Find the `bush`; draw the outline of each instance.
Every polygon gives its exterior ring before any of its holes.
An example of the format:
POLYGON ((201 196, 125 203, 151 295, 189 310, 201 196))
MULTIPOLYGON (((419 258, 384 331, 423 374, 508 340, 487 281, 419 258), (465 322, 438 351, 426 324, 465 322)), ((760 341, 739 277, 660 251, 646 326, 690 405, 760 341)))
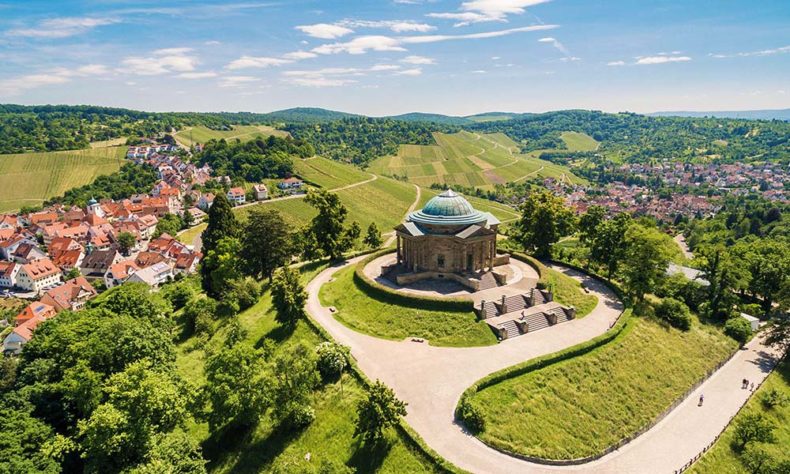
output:
POLYGON ((728 319, 724 328, 724 332, 742 345, 750 340, 752 333, 750 323, 743 318, 738 316, 728 319))
POLYGON ((164 287, 161 292, 165 299, 167 299, 173 307, 174 311, 183 308, 193 297, 195 293, 191 286, 186 283, 179 283, 177 284, 171 284, 164 287))
POLYGON ((185 323, 192 333, 200 334, 211 329, 211 322, 214 318, 217 311, 217 302, 210 298, 197 297, 190 300, 185 306, 183 312, 185 323))
POLYGON ((224 299, 235 299, 238 303, 239 310, 244 310, 254 305, 259 300, 261 293, 261 285, 251 277, 246 277, 246 278, 235 280, 230 283, 230 291, 224 299))
POLYGON ((481 412, 464 398, 459 406, 457 416, 464 424, 468 430, 474 434, 482 433, 485 429, 485 420, 481 412))
POLYGON ((316 351, 318 357, 317 364, 317 368, 323 380, 328 381, 333 380, 339 377, 348 364, 347 355, 348 350, 344 347, 338 344, 330 342, 323 342, 317 346, 316 351))
POLYGON ((229 317, 234 316, 240 312, 240 308, 239 301, 230 295, 228 295, 219 302, 217 306, 217 314, 221 317, 225 318, 229 317))
POLYGON ((674 327, 683 330, 690 330, 692 318, 688 306, 681 301, 670 297, 671 298, 665 298, 655 307, 655 315, 659 318, 667 322, 674 327))
POLYGON ((787 404, 790 399, 790 397, 781 391, 775 388, 772 388, 761 395, 760 399, 761 403, 765 408, 770 409, 777 407, 781 407, 787 404))
POLYGON ((299 430, 308 426, 315 420, 315 411, 310 405, 300 405, 293 408, 288 415, 285 421, 288 426, 289 427, 295 430, 299 430))
POLYGON ((736 421, 732 442, 732 448, 737 452, 742 452, 746 445, 751 442, 766 443, 771 443, 775 441, 775 437, 773 433, 775 427, 771 421, 761 414, 748 414, 736 421))

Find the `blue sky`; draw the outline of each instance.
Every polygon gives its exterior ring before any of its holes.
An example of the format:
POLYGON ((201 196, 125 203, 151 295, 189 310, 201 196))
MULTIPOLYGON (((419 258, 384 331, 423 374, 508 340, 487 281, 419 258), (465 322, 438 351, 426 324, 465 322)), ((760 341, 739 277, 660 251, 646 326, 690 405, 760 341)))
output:
POLYGON ((0 0, 0 102, 31 104, 51 103, 108 105, 159 111, 267 111, 298 106, 315 106, 373 115, 420 111, 463 115, 495 110, 533 112, 573 108, 643 112, 666 110, 728 110, 790 107, 790 0, 450 0, 350 0, 336 1, 282 0, 237 2, 88 0, 82 1, 0 0))

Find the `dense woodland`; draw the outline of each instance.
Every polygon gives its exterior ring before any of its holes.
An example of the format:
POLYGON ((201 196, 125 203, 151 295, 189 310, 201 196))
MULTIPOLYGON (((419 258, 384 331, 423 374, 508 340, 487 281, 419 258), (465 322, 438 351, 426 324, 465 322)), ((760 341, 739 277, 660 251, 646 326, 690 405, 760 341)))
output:
POLYGON ((429 145, 435 143, 432 134, 437 131, 446 132, 459 131, 457 127, 427 122, 407 122, 384 118, 383 119, 360 117, 358 118, 347 118, 318 124, 304 123, 289 124, 285 127, 294 137, 308 141, 314 145, 318 154, 340 161, 349 162, 361 165, 381 156, 395 154, 400 144, 410 144, 429 145))
POLYGON ((661 159, 704 160, 714 156, 723 161, 776 160, 787 162, 790 158, 790 123, 782 121, 758 121, 709 118, 655 117, 626 113, 612 114, 593 111, 569 110, 526 116, 511 120, 487 122, 467 127, 482 132, 503 132, 515 140, 524 142, 524 151, 552 148, 565 148, 559 134, 564 131, 576 131, 586 133, 601 143, 600 153, 610 159, 621 161, 642 162, 661 159))
POLYGON ((241 179, 251 182, 259 182, 266 178, 281 178, 290 176, 293 171, 292 156, 306 158, 314 155, 315 151, 312 145, 304 140, 270 136, 266 138, 259 138, 245 143, 233 142, 229 143, 224 140, 213 140, 208 142, 201 153, 196 156, 201 165, 208 164, 217 176, 229 176, 233 179, 241 179))

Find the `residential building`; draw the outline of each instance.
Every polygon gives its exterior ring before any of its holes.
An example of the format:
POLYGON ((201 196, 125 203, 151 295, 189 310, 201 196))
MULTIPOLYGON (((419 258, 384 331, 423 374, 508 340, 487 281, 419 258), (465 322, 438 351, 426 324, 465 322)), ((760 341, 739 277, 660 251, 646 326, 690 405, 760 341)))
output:
POLYGON ((128 277, 126 281, 129 282, 141 282, 146 284, 152 288, 156 288, 160 285, 172 279, 174 275, 171 266, 164 262, 161 262, 138 271, 128 277))
POLYGON ((228 190, 226 196, 230 202, 236 205, 243 204, 246 202, 246 194, 243 188, 239 187, 233 187, 228 190))
POLYGON ((125 260, 112 265, 111 265, 104 277, 105 285, 109 288, 122 284, 129 276, 139 270, 141 269, 135 262, 134 260, 125 260))
POLYGON ((59 268, 48 258, 44 258, 21 266, 16 279, 16 285, 25 290, 37 293, 44 289, 55 285, 61 282, 62 274, 59 268))
POLYGON ((80 266, 81 273, 84 275, 89 276, 103 277, 112 264, 118 263, 121 259, 120 253, 114 249, 108 249, 106 250, 95 250, 85 256, 80 266))
POLYGON ((38 316, 14 328, 12 332, 7 335, 3 342, 3 352, 7 354, 16 354, 20 353, 24 345, 32 339, 35 330, 37 326, 46 320, 46 318, 38 316))
POLYGON ((81 310, 85 305, 87 301, 96 296, 97 292, 85 277, 81 276, 67 281, 62 285, 47 291, 42 295, 41 302, 53 306, 57 312, 66 310, 75 311, 81 310))
POLYGON ((57 312, 53 306, 40 302, 29 303, 21 312, 16 315, 14 322, 14 326, 19 326, 32 319, 38 317, 42 317, 48 319, 55 316, 57 312))
POLYGON ((0 287, 7 288, 12 288, 16 286, 17 276, 18 273, 21 268, 21 265, 14 262, 0 261, 0 287))
POLYGON ((269 197, 268 189, 265 184, 257 184, 253 186, 253 190, 255 195, 255 199, 259 201, 268 199, 269 197))

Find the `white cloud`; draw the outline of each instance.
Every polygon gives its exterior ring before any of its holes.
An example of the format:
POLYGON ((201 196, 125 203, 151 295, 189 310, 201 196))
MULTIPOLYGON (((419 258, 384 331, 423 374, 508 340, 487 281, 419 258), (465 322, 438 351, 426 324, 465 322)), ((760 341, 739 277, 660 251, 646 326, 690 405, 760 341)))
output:
POLYGON ((102 26, 119 23, 120 19, 114 18, 76 17, 66 17, 51 19, 40 21, 37 26, 33 28, 22 28, 9 30, 6 34, 10 36, 14 36, 36 38, 63 38, 80 34, 87 32, 97 27, 102 26))
POLYGON ((411 68, 413 69, 408 69, 400 71, 395 72, 395 75, 410 76, 418 76, 422 74, 422 69, 420 68, 411 68))
POLYGON ((790 45, 776 48, 755 51, 743 52, 728 54, 719 53, 715 54, 710 54, 711 57, 719 59, 724 58, 747 57, 755 57, 770 56, 780 54, 790 53, 790 45))
POLYGON ((387 64, 378 64, 371 67, 370 71, 376 72, 385 71, 390 71, 397 70, 401 69, 401 66, 397 65, 387 64))
POLYGON ((47 74, 30 74, 0 81, 0 96, 12 96, 17 95, 27 90, 49 85, 60 84, 70 81, 67 77, 61 75, 47 74))
POLYGON ((435 64, 435 60, 432 58, 422 56, 414 55, 410 55, 400 60, 400 62, 408 64, 419 65, 430 65, 435 64))
POLYGON ((558 27, 556 25, 535 25, 531 26, 469 34, 453 35, 424 35, 395 37, 375 35, 357 37, 347 42, 341 42, 321 45, 311 51, 319 54, 334 54, 345 53, 358 55, 367 53, 369 51, 406 51, 403 44, 420 44, 456 40, 493 38, 523 32, 551 30, 558 27))
POLYGON ((185 79, 200 79, 216 77, 218 73, 211 71, 207 71, 205 72, 191 72, 179 74, 177 77, 185 79))
POLYGON ((607 66, 612 66, 616 67, 619 66, 623 66, 626 64, 625 62, 621 60, 616 60, 618 61, 611 61, 607 63, 607 66))
POLYGON ((213 46, 223 44, 219 41, 215 40, 204 41, 204 45, 209 46, 213 46))
POLYGON ((406 51, 400 44, 401 40, 391 37, 370 35, 372 36, 360 36, 344 43, 325 44, 315 48, 312 51, 319 54, 332 54, 345 53, 358 55, 363 54, 369 51, 406 51))
POLYGON ((692 58, 687 56, 678 56, 658 55, 656 56, 652 56, 638 57, 635 64, 640 65, 649 65, 670 63, 677 62, 687 62, 692 60, 692 58))
POLYGON ((353 33, 354 31, 348 28, 341 26, 332 24, 320 23, 319 24, 298 26, 295 28, 312 37, 324 39, 335 39, 353 33))
POLYGON ((492 56, 491 59, 496 61, 497 60, 501 59, 501 57, 499 56, 492 56))
POLYGON ((338 87, 350 84, 356 83, 357 81, 349 79, 339 78, 328 78, 320 76, 318 77, 300 77, 291 79, 289 82, 306 87, 315 87, 319 88, 326 87, 338 87))
POLYGON ((293 60, 271 57, 260 57, 246 56, 246 55, 233 61, 224 67, 230 70, 234 70, 252 68, 263 68, 280 66, 286 64, 292 63, 293 60))
POLYGON ((427 15, 430 17, 457 20, 458 22, 454 26, 465 26, 473 23, 497 21, 503 22, 507 20, 507 15, 514 15, 523 14, 529 6, 530 7, 547 2, 551 0, 470 0, 462 3, 459 12, 432 13, 427 15))
POLYGON ((107 66, 99 64, 88 64, 90 65, 81 66, 76 69, 72 74, 79 76, 100 76, 108 74, 110 72, 107 66))
POLYGON ((472 73, 477 74, 485 74, 488 72, 485 70, 473 70, 472 73))
POLYGON ((303 51, 296 51, 294 52, 287 53, 283 55, 283 58, 294 60, 301 60, 313 58, 317 57, 317 54, 311 52, 303 51))
POLYGON ((414 32, 427 32, 435 30, 437 28, 425 23, 421 23, 410 20, 379 20, 375 21, 365 20, 343 20, 335 25, 351 28, 385 28, 397 33, 414 32))
POLYGON ((151 53, 157 56, 181 56, 193 51, 192 48, 182 47, 175 47, 173 48, 164 48, 155 50, 151 53))
POLYGON ((255 77, 251 76, 227 76, 222 78, 219 83, 219 86, 225 88, 235 87, 239 87, 244 85, 260 81, 260 78, 255 77))
POLYGON ((522 32, 541 31, 554 29, 558 27, 557 25, 547 24, 549 25, 537 25, 478 33, 457 35, 430 35, 403 37, 401 39, 402 43, 416 44, 455 40, 472 39, 482 39, 499 37, 522 32))

